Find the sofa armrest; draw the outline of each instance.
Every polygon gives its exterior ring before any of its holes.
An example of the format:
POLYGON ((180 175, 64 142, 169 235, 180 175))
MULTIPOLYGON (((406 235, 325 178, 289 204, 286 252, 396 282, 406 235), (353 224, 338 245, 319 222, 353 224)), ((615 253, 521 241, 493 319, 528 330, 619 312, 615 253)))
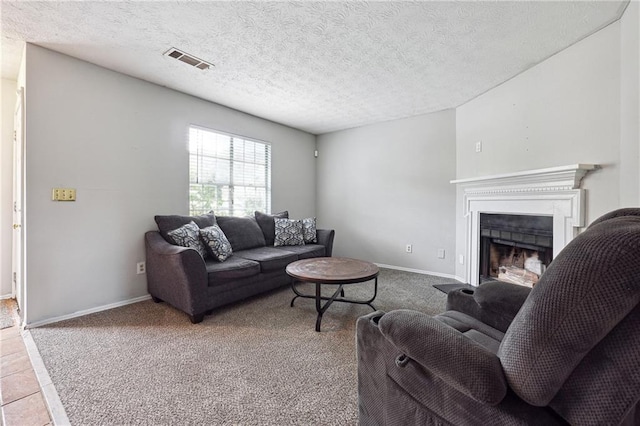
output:
POLYGON ((317 229, 317 236, 318 244, 325 246, 325 257, 332 257, 332 250, 335 233, 335 230, 317 229))
POLYGON ((507 383, 498 356, 486 348, 470 339, 457 330, 423 313, 407 310, 396 310, 386 314, 379 319, 379 327, 381 332, 396 348, 457 390, 479 402, 495 405, 502 401, 507 392, 507 383))
POLYGON ((192 316, 204 313, 205 309, 204 300, 206 299, 203 294, 207 289, 207 273, 204 260, 196 250, 171 244, 166 241, 157 231, 149 231, 145 235, 147 278, 148 291, 155 298, 160 299, 168 303, 192 316))
POLYGON ((531 291, 530 288, 510 283, 498 281, 491 281, 482 284, 474 290, 462 289, 450 292, 447 297, 447 304, 446 309, 462 312, 475 318, 503 332, 507 330, 513 320, 531 291))

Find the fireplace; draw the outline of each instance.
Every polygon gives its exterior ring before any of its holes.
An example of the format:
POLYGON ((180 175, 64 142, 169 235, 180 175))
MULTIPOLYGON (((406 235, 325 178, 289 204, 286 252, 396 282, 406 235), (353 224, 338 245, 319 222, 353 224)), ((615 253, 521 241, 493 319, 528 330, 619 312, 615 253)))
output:
POLYGON ((480 213, 479 268, 479 282, 498 280, 531 287, 535 285, 553 258, 553 216, 498 214, 480 213))
MULTIPOLYGON (((578 233, 580 229, 585 226, 585 190, 581 188, 582 180, 587 173, 600 167, 592 164, 576 164, 570 165, 498 175, 454 180, 450 182, 456 184, 461 192, 462 210, 458 230, 463 239, 457 246, 459 268, 455 271, 458 278, 476 286, 481 283, 481 275, 491 277, 491 262, 487 267, 481 255, 481 246, 489 242, 489 251, 483 256, 491 258, 491 241, 494 245, 494 257, 507 257, 516 259, 515 266, 522 264, 530 257, 535 257, 527 263, 532 268, 539 268, 541 273, 551 261, 578 233), (532 233, 523 233, 522 239, 517 235, 524 225, 518 224, 507 229, 496 229, 482 230, 481 217, 496 215, 518 216, 528 218, 541 216, 546 223, 544 231, 538 230, 532 233), (547 227, 550 221, 551 227, 547 227)), ((500 266, 506 266, 498 264, 497 268, 499 273, 500 266)), ((514 272, 506 269, 503 273, 514 272)))

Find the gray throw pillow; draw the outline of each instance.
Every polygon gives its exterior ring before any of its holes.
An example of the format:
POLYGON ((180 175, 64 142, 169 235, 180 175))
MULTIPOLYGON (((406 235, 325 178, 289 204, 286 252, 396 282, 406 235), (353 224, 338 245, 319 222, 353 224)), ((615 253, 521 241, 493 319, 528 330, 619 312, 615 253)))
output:
POLYGON ((216 224, 216 219, 214 213, 212 212, 198 216, 167 215, 156 215, 154 219, 163 238, 168 242, 175 244, 168 236, 168 232, 169 232, 193 221, 200 228, 204 228, 216 224))
POLYGON ((302 219, 303 227, 303 235, 305 243, 317 243, 317 239, 316 218, 314 217, 312 218, 308 218, 302 219))
POLYGON ((200 228, 192 220, 191 222, 182 226, 177 229, 168 232, 168 236, 176 243, 174 244, 184 247, 194 248, 203 258, 206 256, 206 250, 200 238, 200 228))
POLYGON ((222 230, 229 241, 234 251, 239 251, 259 247, 263 247, 266 245, 263 233, 254 217, 244 217, 218 216, 216 218, 217 224, 222 230))
POLYGON ((222 262, 232 255, 232 247, 225 235, 218 225, 214 225, 200 230, 200 235, 208 250, 214 258, 221 262, 222 262))
POLYGON ((274 246, 287 246, 304 245, 303 225, 301 220, 285 219, 275 218, 275 237, 274 246))
POLYGON ((288 211, 284 211, 279 213, 269 214, 256 211, 254 213, 257 222, 263 233, 265 240, 266 245, 270 246, 274 244, 275 236, 275 218, 283 218, 288 219, 289 215, 288 211))

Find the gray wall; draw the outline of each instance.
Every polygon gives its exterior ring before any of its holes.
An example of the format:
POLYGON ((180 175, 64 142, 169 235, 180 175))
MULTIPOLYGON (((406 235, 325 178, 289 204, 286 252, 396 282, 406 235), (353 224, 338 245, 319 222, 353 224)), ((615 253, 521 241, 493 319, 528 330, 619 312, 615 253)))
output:
POLYGON ((621 100, 621 141, 620 158, 621 168, 620 191, 620 206, 640 206, 640 65, 640 2, 634 1, 629 4, 620 22, 621 40, 620 48, 621 54, 621 84, 620 88, 621 100))
MULTIPOLYGON (((630 90, 636 90, 629 95, 629 110, 636 104, 636 116, 621 129, 621 92, 624 86, 621 82, 621 72, 631 72, 621 58, 621 41, 620 22, 616 22, 512 79, 458 108, 456 118, 457 178, 466 178, 581 163, 595 163, 604 167, 586 176, 582 185, 587 191, 587 224, 606 212, 624 205, 638 205, 638 156, 637 107, 638 93, 636 64, 635 82, 626 83, 630 90), (476 141, 482 141, 483 152, 475 153, 476 141), (626 142, 621 142, 621 134, 628 133, 626 142)), ((457 254, 465 254, 465 222, 462 216, 462 198, 460 193, 456 209, 457 221, 457 254)), ((456 264, 457 276, 464 277, 464 265, 456 264)), ((625 48, 628 54, 632 49, 625 48)))
MULTIPOLYGON (((337 229, 335 255, 359 257, 384 264, 464 278, 464 266, 454 262, 455 254, 465 254, 460 200, 449 180, 590 161, 606 166, 584 180, 588 192, 588 221, 618 206, 640 204, 640 138, 638 130, 638 2, 632 2, 621 20, 457 109, 318 136, 319 159, 314 159, 315 136, 100 68, 32 45, 27 45, 27 130, 27 189, 25 230, 28 247, 28 323, 124 301, 147 294, 145 277, 135 275, 135 263, 144 259, 143 232, 154 227, 153 214, 188 212, 186 126, 195 124, 273 143, 273 211, 288 209, 293 217, 318 216, 320 226, 337 229), (72 203, 50 202, 51 188, 58 186, 77 188, 79 201, 72 203), (475 142, 483 141, 483 153, 475 154, 475 142), (414 244, 414 254, 404 253, 405 244, 414 244), (438 248, 446 249, 445 260, 437 259, 438 248)), ((11 263, 2 236, 1 273, 3 295, 11 263)), ((6 146, 2 146, 3 188, 6 184, 6 146)), ((8 206, 3 189, 2 208, 4 223, 8 206)))
POLYGON ((318 215, 321 225, 336 229, 334 254, 364 259, 378 263, 446 275, 454 275, 453 256, 454 252, 455 226, 453 214, 455 203, 455 188, 448 182, 455 177, 455 111, 446 111, 362 127, 318 136, 317 195, 318 215), (445 248, 446 259, 437 259, 438 248, 445 248), (405 253, 405 244, 413 244, 413 254, 405 253))
POLYGON ((272 142, 272 207, 274 211, 288 209, 293 217, 315 216, 315 136, 261 119, 130 77, 29 44, 26 51, 26 165, 27 169, 26 198, 27 282, 28 307, 26 322, 30 323, 147 295, 145 275, 135 275, 136 262, 144 260, 143 236, 145 231, 155 229, 154 214, 186 214, 188 210, 188 172, 187 127, 193 124, 272 142), (51 201, 52 187, 77 188, 77 201, 64 203, 51 201))
POLYGON ((580 163, 595 163, 603 165, 603 169, 588 176, 584 183, 589 192, 587 221, 591 220, 619 203, 618 185, 620 180, 620 73, 619 26, 615 23, 457 109, 457 178, 465 178, 580 163), (482 140, 482 153, 475 153, 475 142, 482 140))
POLYGON ((12 295, 12 240, 13 236, 12 231, 13 216, 12 212, 13 186, 12 172, 13 168, 13 137, 14 111, 17 99, 16 92, 17 84, 15 80, 2 79, 0 88, 1 98, 0 167, 0 207, 0 250, 0 297, 7 297, 12 295))

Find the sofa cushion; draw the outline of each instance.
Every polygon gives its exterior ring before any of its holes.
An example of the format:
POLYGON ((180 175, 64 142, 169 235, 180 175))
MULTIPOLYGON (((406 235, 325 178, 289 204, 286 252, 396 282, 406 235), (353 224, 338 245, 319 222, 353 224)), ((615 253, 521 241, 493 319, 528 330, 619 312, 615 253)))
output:
POLYGON ((303 227, 303 236, 305 244, 308 243, 316 243, 317 241, 316 218, 315 217, 309 218, 302 219, 303 227))
POLYGON ((303 228, 302 220, 283 219, 277 218, 275 220, 275 235, 274 246, 289 246, 304 245, 303 228))
POLYGON ((222 284, 236 279, 248 277, 256 275, 260 273, 260 267, 259 263, 233 255, 224 262, 220 262, 213 260, 206 261, 205 264, 208 276, 208 283, 210 287, 222 284))
POLYGON ((200 228, 192 221, 184 225, 167 233, 168 237, 172 243, 183 247, 193 248, 204 258, 206 255, 206 250, 202 241, 200 238, 200 228))
POLYGON ((259 262, 260 266, 262 272, 267 272, 275 270, 283 270, 291 262, 298 260, 298 256, 294 253, 282 250, 272 247, 261 247, 257 248, 235 252, 235 256, 258 262, 259 262))
POLYGON ((275 247, 275 249, 290 252, 296 254, 299 260, 304 259, 318 257, 325 257, 325 246, 317 244, 308 244, 310 245, 287 246, 283 246, 275 247))
POLYGON ((200 235, 209 253, 216 259, 221 262, 225 261, 232 253, 232 247, 221 228, 217 224, 200 230, 200 235))
POLYGON ((275 218, 289 218, 288 211, 284 211, 279 213, 272 214, 268 214, 257 211, 255 211, 254 215, 263 233, 265 240, 267 246, 271 246, 274 244, 275 234, 275 218))
POLYGON ((252 248, 265 246, 265 239, 262 231, 254 217, 242 217, 218 216, 216 219, 217 223, 225 234, 231 245, 234 252, 252 248))
POLYGON ((167 235, 167 233, 193 221, 200 228, 205 228, 214 225, 216 222, 216 218, 212 211, 208 213, 200 216, 163 215, 156 215, 154 219, 163 238, 168 242, 175 244, 167 235))

